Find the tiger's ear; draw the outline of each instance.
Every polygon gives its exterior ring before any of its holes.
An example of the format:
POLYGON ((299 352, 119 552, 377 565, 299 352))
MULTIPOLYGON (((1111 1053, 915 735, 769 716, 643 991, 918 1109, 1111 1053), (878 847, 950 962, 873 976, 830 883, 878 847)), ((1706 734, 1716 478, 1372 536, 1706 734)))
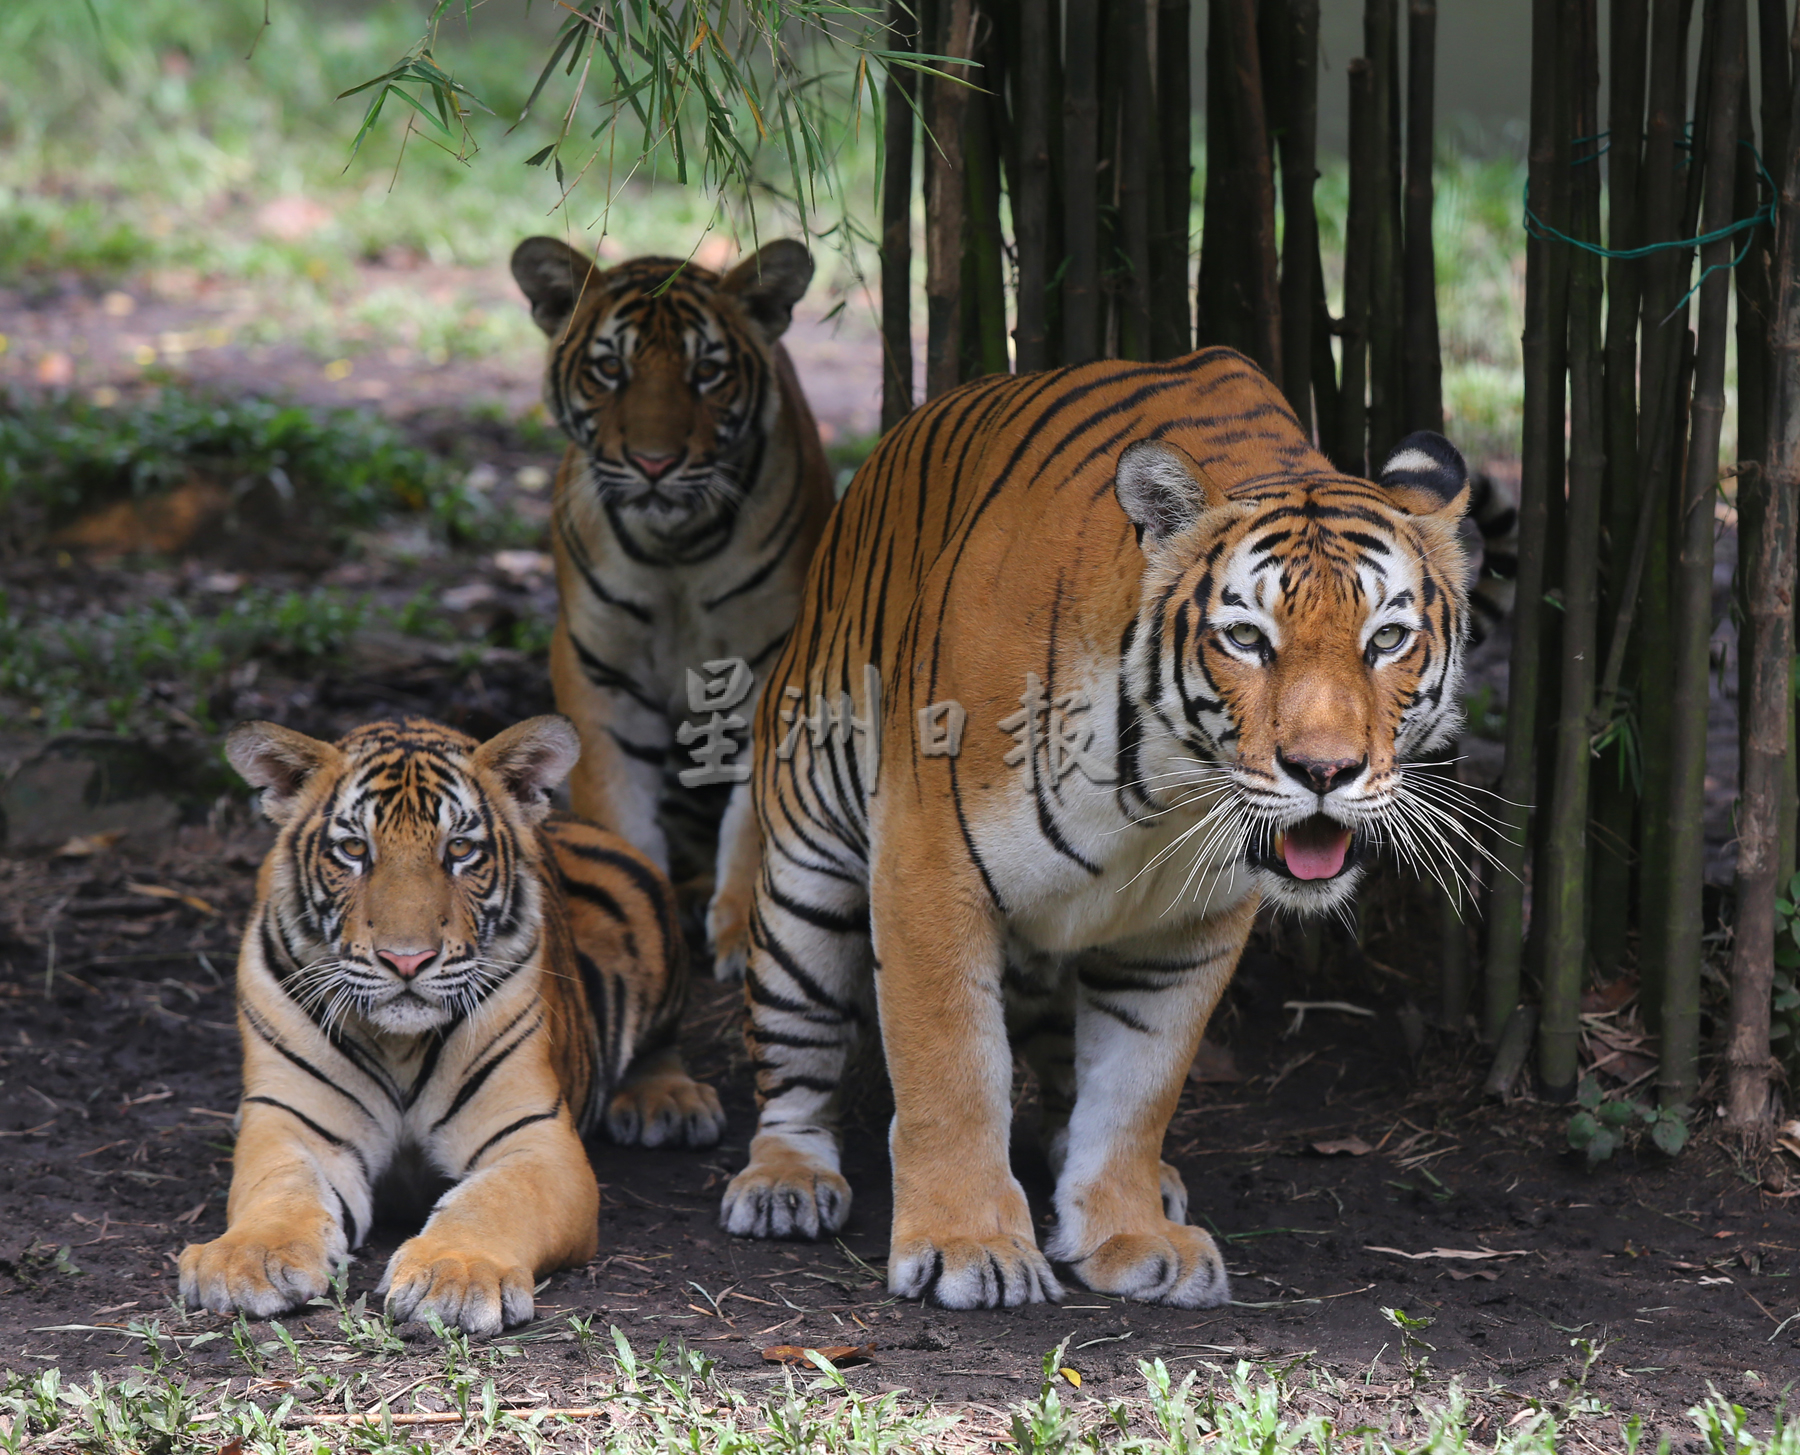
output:
POLYGON ((1448 440, 1433 431, 1418 431, 1401 440, 1380 470, 1379 482, 1410 515, 1441 516, 1452 526, 1466 513, 1470 502, 1469 475, 1464 458, 1448 440))
POLYGON ((225 753, 234 768, 252 787, 262 790, 260 804, 262 812, 272 823, 284 824, 294 815, 301 790, 319 771, 340 765, 343 757, 334 746, 269 721, 251 721, 237 725, 226 738, 225 753))
POLYGON ((493 773, 518 803, 530 821, 541 819, 549 810, 549 793, 564 780, 580 755, 580 743, 572 722, 558 713, 526 719, 494 737, 476 749, 473 760, 476 767, 493 773))
POLYGON ((718 284, 718 292, 737 296, 745 312, 758 325, 767 341, 774 344, 788 328, 793 308, 806 291, 815 270, 812 256, 804 245, 790 238, 772 242, 736 265, 718 284))
POLYGON ((1115 488, 1120 505, 1135 528, 1140 547, 1160 546, 1195 523, 1205 512, 1231 506, 1230 498, 1185 451, 1161 441, 1146 440, 1133 443, 1122 453, 1117 468, 1115 488))
POLYGON ((565 326, 595 268, 589 259, 557 239, 545 236, 524 239, 515 249, 511 259, 511 273, 530 303, 533 319, 548 336, 555 337, 565 326))

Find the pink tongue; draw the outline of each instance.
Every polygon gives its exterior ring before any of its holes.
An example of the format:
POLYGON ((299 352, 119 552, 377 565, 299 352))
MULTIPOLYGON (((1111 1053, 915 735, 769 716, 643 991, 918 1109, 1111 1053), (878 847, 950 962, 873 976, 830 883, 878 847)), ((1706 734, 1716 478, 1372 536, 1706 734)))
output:
POLYGON ((1350 830, 1335 827, 1322 831, 1307 823, 1286 834, 1283 846, 1284 859, 1290 873, 1300 880, 1330 879, 1341 872, 1352 836, 1350 830))

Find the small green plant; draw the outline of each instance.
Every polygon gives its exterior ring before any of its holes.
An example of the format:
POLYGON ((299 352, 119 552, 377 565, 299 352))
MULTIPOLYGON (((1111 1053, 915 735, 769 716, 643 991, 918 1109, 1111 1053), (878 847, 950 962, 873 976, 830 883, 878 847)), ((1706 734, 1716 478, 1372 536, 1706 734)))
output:
POLYGON ((1421 1336, 1436 1321, 1430 1316, 1413 1316, 1398 1307, 1385 1307, 1381 1311, 1385 1319, 1399 1331, 1402 1339, 1402 1357, 1414 1385, 1423 1384, 1429 1377, 1429 1358, 1436 1348, 1421 1336))
POLYGON ((1065 1353, 1069 1340, 1065 1340, 1042 1357, 1043 1378, 1037 1398, 1024 1403, 1013 1412, 1011 1422, 1014 1449, 1021 1455, 1058 1455, 1076 1448, 1080 1437, 1080 1430, 1063 1403, 1058 1387, 1065 1379, 1062 1373, 1065 1353))
POLYGON ((1580 1109, 1571 1116, 1566 1133, 1570 1147, 1585 1154, 1590 1169, 1611 1158, 1617 1151, 1647 1135, 1651 1143, 1664 1154, 1673 1157, 1685 1146, 1689 1133, 1684 1107, 1658 1107, 1619 1096, 1607 1098, 1595 1077, 1583 1077, 1578 1086, 1577 1099, 1580 1109))

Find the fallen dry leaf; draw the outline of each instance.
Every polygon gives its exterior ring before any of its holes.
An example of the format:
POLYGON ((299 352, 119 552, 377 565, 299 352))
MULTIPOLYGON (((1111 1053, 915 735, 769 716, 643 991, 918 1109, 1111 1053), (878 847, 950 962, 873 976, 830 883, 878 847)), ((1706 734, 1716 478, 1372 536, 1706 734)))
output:
POLYGON ((1800 1157, 1800 1119, 1793 1119, 1782 1124, 1777 1130, 1775 1136, 1776 1144, 1796 1157, 1800 1157))
POLYGON ((1522 1256, 1526 1256, 1530 1250, 1467 1250, 1439 1248, 1419 1253, 1409 1253, 1395 1248, 1365 1245, 1365 1250, 1383 1253, 1414 1261, 1418 1261, 1436 1258, 1475 1261, 1522 1256))
POLYGON ((1493 1270, 1487 1269, 1476 1269, 1466 1270, 1454 1268, 1449 1268, 1443 1271, 1454 1281, 1466 1281, 1472 1279, 1488 1281, 1497 1281, 1499 1274, 1493 1270))
POLYGON ((204 1200, 192 1208, 176 1217, 173 1221, 177 1224, 190 1224, 196 1222, 207 1206, 204 1200))
POLYGON ((1625 975, 1612 980, 1605 985, 1584 991, 1581 997, 1580 1010, 1581 1014, 1605 1014, 1616 1010, 1625 1004, 1636 994, 1639 987, 1637 977, 1633 975, 1625 975))
POLYGON ((124 887, 129 892, 152 898, 177 901, 209 916, 220 917, 220 911, 204 899, 163 885, 134 882, 127 882, 124 887))
POLYGON ((124 830, 112 830, 71 838, 53 852, 52 858, 72 858, 91 857, 114 847, 124 836, 124 830))
POLYGON ((1313 1151, 1324 1156, 1345 1155, 1359 1157, 1370 1153, 1375 1149, 1361 1138, 1353 1135, 1345 1138, 1315 1142, 1311 1145, 1313 1151))
POLYGON ((1072 1367, 1064 1366, 1059 1368, 1058 1372, 1072 1387, 1080 1388, 1082 1381, 1081 1373, 1072 1367))
POLYGON ((777 1345, 761 1350, 764 1361, 794 1365, 811 1365, 810 1355, 817 1355, 834 1365, 862 1361, 871 1358, 876 1346, 872 1343, 855 1346, 811 1346, 777 1345))
POLYGON ((1188 1074, 1188 1080, 1198 1084, 1225 1084, 1239 1082, 1244 1078, 1236 1065, 1233 1051, 1207 1039, 1203 1039, 1196 1052, 1188 1074))

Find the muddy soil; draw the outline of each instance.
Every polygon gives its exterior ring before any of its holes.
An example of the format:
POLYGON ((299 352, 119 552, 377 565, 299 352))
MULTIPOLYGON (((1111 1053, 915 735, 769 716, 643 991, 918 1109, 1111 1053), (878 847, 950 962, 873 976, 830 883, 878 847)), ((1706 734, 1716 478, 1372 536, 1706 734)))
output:
MULTIPOLYGON (((1560 1402, 1584 1361, 1578 1338, 1603 1346, 1588 1376, 1588 1394, 1672 1428, 1709 1383, 1764 1415, 1800 1368, 1795 1273, 1800 1225, 1777 1166, 1748 1167, 1704 1133, 1673 1163, 1648 1150, 1589 1173, 1564 1148, 1565 1109, 1480 1098, 1481 1052, 1468 1040, 1420 1027, 1408 1007, 1419 991, 1391 941, 1368 963, 1346 950, 1304 975, 1273 928, 1262 929, 1216 1023, 1208 1081, 1189 1084, 1167 1144, 1201 1218, 1223 1235, 1237 1303, 1203 1312, 1156 1308, 1090 1295, 1071 1282, 1063 1305, 962 1314, 889 1299, 880 1281, 890 1209, 880 1094, 871 1094, 848 1130, 845 1163, 857 1200, 841 1239, 810 1246, 734 1241, 714 1223, 722 1183, 744 1160, 753 1118, 737 990, 702 982, 686 1023, 689 1064, 720 1088, 731 1120, 725 1144, 706 1154, 591 1146, 603 1196, 601 1255, 587 1267, 554 1275, 538 1300, 540 1320, 592 1315, 643 1344, 682 1339, 749 1380, 765 1374, 765 1345, 877 1343, 876 1359, 852 1376, 859 1388, 901 1387, 940 1399, 1003 1405, 1035 1390, 1042 1355, 1064 1338, 1090 1396, 1137 1392, 1136 1360, 1315 1359, 1377 1398, 1412 1388, 1388 1307, 1428 1320, 1429 1371, 1483 1391, 1497 1422, 1529 1398, 1560 1402), (1284 1001, 1339 997, 1376 1014, 1311 1010, 1296 1029, 1284 1001)), ((62 1366, 68 1375, 141 1361, 144 1345, 122 1332, 134 1319, 169 1318, 181 1246, 222 1232, 238 1074, 230 972, 267 829, 232 802, 148 848, 119 847, 87 858, 13 860, 0 869, 0 1367, 62 1366)), ((1014 1162, 1040 1214, 1047 1210, 1049 1176, 1033 1145, 1034 1095, 1022 1080, 1014 1162)), ((352 1267, 350 1291, 368 1292, 406 1227, 381 1227, 352 1267)), ((567 1346, 529 1343, 521 1369, 552 1375, 567 1346)))
MULTIPOLYGON (((1206 1312, 1152 1308, 1089 1295, 1072 1283, 1063 1304, 965 1315, 888 1299, 881 1280, 890 1210, 882 1096, 872 1089, 847 1131, 845 1166, 857 1199, 843 1238, 819 1245, 768 1245, 729 1239, 715 1223, 722 1184, 743 1163, 753 1120, 737 990, 700 983, 686 1026, 690 1066, 719 1087, 732 1122, 724 1145, 703 1155, 591 1147, 603 1191, 602 1254, 588 1267, 556 1274, 538 1299, 542 1329, 588 1314, 643 1344, 682 1339, 749 1381, 769 1377, 760 1350, 772 1344, 878 1344, 852 1383, 998 1407, 1034 1391, 1044 1353, 1064 1339, 1087 1398, 1138 1392, 1137 1360, 1314 1359, 1378 1402, 1412 1389, 1409 1360, 1435 1388, 1451 1373, 1477 1392, 1484 1443, 1531 1398, 1565 1408, 1592 1348, 1586 1394, 1691 1441, 1680 1414, 1712 1385, 1765 1418, 1800 1365, 1800 1262, 1799 1167, 1746 1162, 1703 1126, 1678 1160, 1640 1148, 1591 1173, 1565 1147, 1566 1108, 1481 1098, 1487 1056, 1460 1028, 1435 1029, 1416 1007, 1433 1004, 1438 930, 1433 901, 1392 879, 1369 893, 1359 949, 1333 928, 1309 944, 1281 926, 1262 926, 1212 1032, 1217 1051, 1186 1091, 1167 1149, 1190 1187, 1192 1214, 1224 1236, 1236 1303, 1206 1312), (1384 1308, 1432 1321, 1408 1353, 1384 1308), (1344 1001, 1371 1013, 1291 1010, 1294 1001, 1344 1001)), ((0 861, 0 1369, 61 1365, 70 1377, 143 1359, 133 1320, 170 1317, 180 1248, 223 1231, 239 1055, 230 987, 236 942, 269 833, 227 783, 173 787, 145 789, 156 811, 118 840, 51 812, 0 861)), ((19 382, 131 389, 134 330, 190 375, 232 387, 248 376, 307 400, 379 404, 504 482, 553 462, 507 426, 457 412, 475 394, 520 406, 535 393, 535 361, 423 373, 378 355, 326 389, 314 359, 208 343, 201 315, 228 302, 147 290, 141 304, 0 298, 0 325, 21 340, 0 370, 19 382)), ((494 648, 480 655, 374 632, 320 676, 246 675, 210 706, 217 721, 264 715, 325 736, 391 711, 423 711, 482 735, 552 705, 541 657, 494 648)), ((351 563, 266 584, 333 582, 400 601, 435 591, 466 641, 491 639, 497 617, 550 619, 555 595, 541 554, 433 554, 421 540, 388 552, 375 540, 351 563)), ((19 606, 241 589, 242 562, 189 560, 145 570, 49 555, 0 563, 1 582, 19 606)), ((835 433, 861 433, 877 372, 844 364, 801 323, 794 338, 802 375, 835 433)), ((1609 1085, 1632 1081, 1648 1064, 1627 1001, 1595 1002, 1589 1056, 1609 1057, 1609 1085)), ((1709 877, 1728 883, 1731 725, 1721 700, 1709 851, 1709 877)), ((1021 1079, 1015 1163, 1040 1215, 1048 1208, 1049 1174, 1034 1147, 1035 1097, 1021 1079)), ((369 1291, 406 1227, 381 1227, 351 1269, 351 1295, 369 1291)), ((164 755, 211 751, 208 738, 141 750, 130 772, 154 781, 164 755)), ((573 1351, 531 1342, 517 1368, 548 1379, 573 1351)), ((14 765, 44 746, 28 734, 0 740, 0 758, 14 765)), ((1478 670, 1498 679, 1504 643, 1491 643, 1478 670)), ((193 1354, 225 1373, 223 1340, 193 1354)), ((513 507, 548 514, 528 491, 513 507)), ((296 1319, 331 1330, 334 1313, 296 1319)))

